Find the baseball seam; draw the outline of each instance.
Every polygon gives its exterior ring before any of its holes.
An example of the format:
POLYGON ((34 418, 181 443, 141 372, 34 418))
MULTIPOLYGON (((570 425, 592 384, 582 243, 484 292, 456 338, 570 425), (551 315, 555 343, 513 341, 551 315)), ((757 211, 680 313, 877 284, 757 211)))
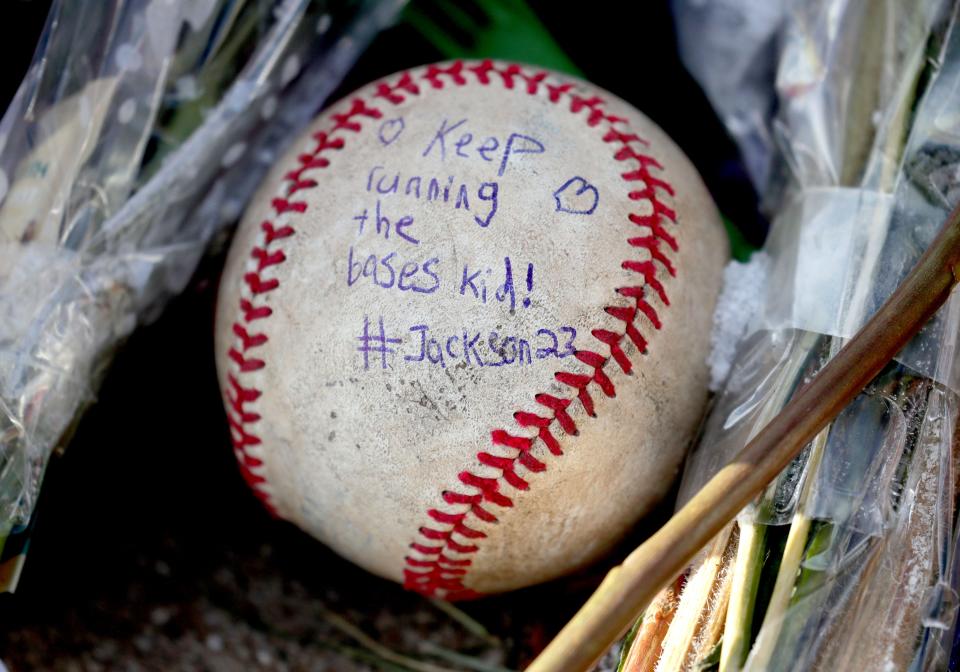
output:
MULTIPOLYGON (((519 427, 536 433, 528 437, 497 428, 491 432, 491 443, 508 456, 482 451, 475 456, 479 463, 500 476, 492 477, 465 470, 457 475, 463 488, 444 490, 441 496, 448 509, 431 508, 425 513, 431 522, 418 529, 403 568, 404 587, 429 596, 463 600, 478 595, 463 583, 485 533, 476 528, 476 521, 496 522, 499 518, 489 507, 511 508, 515 502, 504 491, 507 486, 519 491, 529 490, 529 482, 518 473, 519 465, 531 472, 542 472, 548 466, 531 452, 538 438, 553 457, 564 454, 551 428, 556 423, 566 435, 575 436, 579 429, 568 411, 576 399, 588 416, 595 417, 591 385, 596 385, 605 397, 615 397, 616 386, 604 369, 611 358, 626 376, 634 367, 623 348, 626 338, 645 355, 648 344, 637 325, 642 317, 657 331, 661 328, 660 316, 646 295, 649 289, 664 306, 669 306, 667 291, 657 277, 658 266, 671 276, 677 275, 669 254, 678 252, 677 240, 663 227, 666 222, 676 224, 676 212, 661 200, 661 192, 673 197, 673 186, 649 172, 663 167, 641 149, 649 143, 626 129, 627 119, 606 113, 604 100, 596 96, 584 97, 575 92, 573 83, 549 84, 546 71, 530 72, 517 64, 501 65, 488 60, 470 66, 458 60, 446 66, 427 66, 419 78, 433 89, 443 89, 448 79, 454 86, 466 86, 471 74, 481 86, 489 86, 497 74, 505 89, 514 89, 519 81, 530 96, 546 91, 549 101, 555 104, 568 100, 571 114, 585 113, 585 121, 591 129, 606 124, 602 142, 616 146, 614 161, 635 162, 636 168, 620 175, 629 186, 628 199, 649 204, 650 213, 629 213, 629 222, 649 230, 647 234, 626 239, 631 248, 646 250, 649 259, 623 261, 620 267, 641 276, 642 284, 616 288, 616 292, 633 304, 606 306, 605 312, 624 324, 622 332, 596 328, 590 332, 610 354, 578 349, 575 355, 592 373, 556 372, 555 380, 575 393, 568 399, 540 392, 534 398, 544 414, 517 411, 512 415, 519 427)), ((234 447, 245 479, 271 511, 276 511, 269 484, 263 472, 263 445, 252 426, 262 419, 251 407, 263 392, 239 381, 267 366, 254 352, 270 339, 265 332, 251 333, 252 324, 273 314, 263 297, 279 288, 279 281, 269 271, 286 260, 281 242, 295 233, 289 218, 307 211, 307 202, 291 200, 297 192, 317 186, 317 181, 304 177, 305 172, 328 167, 330 162, 321 154, 345 147, 344 134, 361 132, 360 118, 380 119, 383 113, 359 97, 352 99, 348 111, 333 115, 330 130, 313 133, 316 149, 298 157, 299 167, 284 176, 285 194, 270 202, 276 217, 262 222, 260 233, 248 259, 237 318, 232 327, 236 338, 227 354, 234 368, 228 375, 227 410, 234 447)), ((373 96, 397 106, 406 100, 406 95, 420 95, 420 86, 410 71, 402 73, 393 84, 377 83, 373 96)))
POLYGON ((307 171, 326 168, 331 162, 321 154, 344 149, 344 138, 333 138, 332 134, 342 131, 357 133, 362 129, 357 117, 379 118, 382 113, 355 99, 348 112, 332 115, 333 125, 329 132, 320 131, 311 135, 317 144, 313 151, 298 156, 299 167, 284 174, 285 194, 272 199, 271 206, 275 217, 262 221, 258 236, 247 260, 240 293, 239 311, 232 327, 235 339, 227 354, 235 369, 227 374, 226 411, 231 432, 231 437, 242 475, 252 489, 272 513, 277 513, 270 486, 263 472, 263 442, 250 426, 259 422, 262 416, 249 408, 262 396, 262 389, 241 383, 241 377, 265 369, 266 363, 255 351, 270 340, 266 331, 252 332, 254 323, 270 317, 274 311, 265 301, 265 296, 281 287, 279 279, 270 275, 269 270, 287 261, 282 242, 297 232, 290 222, 291 215, 305 213, 308 207, 305 201, 292 199, 298 192, 316 187, 318 182, 303 176, 307 171))

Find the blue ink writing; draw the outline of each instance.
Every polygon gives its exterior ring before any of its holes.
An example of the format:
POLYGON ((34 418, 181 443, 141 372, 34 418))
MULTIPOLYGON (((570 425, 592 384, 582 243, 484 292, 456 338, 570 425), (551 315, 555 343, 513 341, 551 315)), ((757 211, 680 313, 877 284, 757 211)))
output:
MULTIPOLYGON (((420 341, 419 355, 415 357, 408 355, 404 356, 405 361, 423 361, 425 357, 430 364, 439 364, 442 368, 446 367, 443 350, 439 342, 434 338, 427 338, 429 327, 425 324, 411 326, 409 331, 414 332, 420 332, 421 336, 420 341)), ((448 338, 447 346, 449 351, 450 341, 448 338)))
POLYGON ((370 362, 370 352, 380 354, 381 368, 388 369, 387 355, 397 352, 389 346, 402 343, 401 338, 387 338, 383 317, 379 317, 378 324, 378 332, 371 335, 369 319, 366 314, 364 318, 362 335, 357 338, 361 344, 356 350, 363 354, 364 370, 369 370, 370 362))
POLYGON ((474 219, 481 227, 488 227, 493 217, 497 213, 499 187, 497 182, 485 182, 480 185, 478 192, 478 198, 491 204, 486 217, 475 216, 474 219))
POLYGON ((568 336, 564 346, 564 350, 557 355, 561 358, 576 354, 573 344, 576 334, 576 330, 571 327, 560 327, 560 332, 565 332, 568 336))
MULTIPOLYGON (((414 245, 418 245, 420 241, 406 231, 414 222, 413 216, 405 215, 396 221, 393 227, 394 232, 401 238, 414 245)), ((376 228, 376 235, 382 235, 386 239, 390 239, 391 223, 388 217, 382 214, 380 201, 377 200, 375 208, 375 214, 373 218, 376 228)), ((369 218, 368 209, 364 209, 361 214, 353 217, 355 221, 359 222, 358 232, 358 236, 363 234, 365 225, 369 218)))
POLYGON ((363 356, 364 371, 376 367, 378 360, 381 369, 392 368, 387 355, 403 354, 403 362, 445 368, 459 360, 472 367, 527 366, 540 359, 555 358, 561 359, 576 354, 574 343, 577 332, 573 327, 562 326, 556 331, 546 328, 538 329, 533 339, 518 335, 502 335, 493 329, 486 333, 465 329, 446 335, 438 335, 426 322, 408 327, 409 339, 389 335, 382 316, 377 317, 376 326, 371 326, 371 319, 365 315, 357 349, 363 356), (564 346, 560 349, 557 331, 564 336, 564 346))
POLYGON ((561 327, 559 331, 567 333, 568 338, 564 345, 563 352, 559 351, 559 341, 555 332, 551 330, 543 328, 539 329, 536 333, 537 337, 543 337, 540 343, 545 345, 545 347, 538 347, 536 351, 536 359, 543 359, 551 357, 563 358, 575 354, 575 350, 573 346, 573 342, 576 336, 576 330, 571 327, 561 327))
POLYGON ((503 284, 495 291, 495 296, 498 301, 503 302, 509 298, 509 310, 510 314, 514 314, 515 310, 515 301, 516 299, 513 280, 512 266, 509 257, 504 257, 505 273, 505 278, 503 284))
MULTIPOLYGON (((486 286, 485 281, 480 280, 481 284, 479 289, 476 283, 483 270, 478 270, 469 274, 469 265, 464 265, 463 270, 462 278, 459 291, 459 295, 465 295, 468 288, 470 289, 474 298, 479 299, 485 304, 486 302, 486 286)), ((486 269, 487 274, 490 275, 490 269, 486 269)))
POLYGON ((366 182, 366 191, 381 196, 400 196, 418 201, 423 200, 451 205, 455 209, 471 213, 478 225, 485 228, 489 226, 498 210, 499 186, 498 182, 482 182, 476 188, 464 182, 460 182, 451 174, 444 178, 416 175, 404 176, 400 173, 387 173, 383 165, 375 165, 369 170, 366 182))
POLYGON ((455 142, 456 154, 464 158, 469 158, 468 154, 464 153, 463 149, 470 144, 474 136, 470 133, 465 133, 455 142))
POLYGON ((595 211, 599 202, 599 194, 597 188, 581 177, 576 176, 566 181, 553 195, 556 203, 556 211, 563 213, 589 215, 595 211))
POLYGON ((404 344, 404 362, 445 368, 461 358, 467 366, 480 367, 525 366, 533 364, 534 359, 564 358, 576 353, 573 344, 577 333, 573 327, 563 326, 557 330, 566 336, 562 350, 556 332, 550 329, 542 328, 537 331, 534 339, 513 335, 502 336, 496 331, 491 330, 485 335, 480 331, 464 330, 448 336, 437 335, 426 322, 409 326, 410 340, 404 344))
POLYGON ((487 155, 496 151, 499 146, 499 141, 494 137, 488 137, 477 149, 478 153, 483 160, 487 162, 492 162, 495 158, 487 155))
POLYGON ((539 154, 544 152, 545 148, 543 144, 532 137, 516 133, 512 133, 508 138, 498 173, 499 178, 504 176, 511 155, 526 154, 539 154))
POLYGON ((468 342, 468 333, 463 330, 462 338, 464 346, 464 357, 467 364, 471 364, 470 355, 472 352, 473 358, 477 366, 484 366, 484 362, 476 348, 476 344, 480 339, 480 332, 476 333, 468 342))
POLYGON ((533 280, 534 268, 532 263, 527 265, 526 282, 528 296, 524 298, 523 303, 524 308, 529 308, 531 304, 531 299, 529 295, 532 294, 533 288, 533 280))
MULTIPOLYGON (((488 302, 487 279, 493 274, 493 269, 471 268, 469 264, 464 264, 462 268, 461 279, 459 287, 459 296, 470 296, 484 304, 488 302)), ((502 282, 494 288, 492 298, 501 303, 508 303, 511 315, 515 312, 516 302, 516 290, 513 273, 513 265, 509 256, 503 259, 503 275, 499 276, 499 269, 497 278, 503 277, 502 282)), ((532 294, 534 270, 533 264, 528 264, 526 272, 526 287, 528 294, 522 301, 522 306, 527 309, 532 303, 529 295, 532 294)))
POLYGON ((500 366, 512 364, 515 362, 519 365, 528 364, 532 364, 531 350, 529 342, 525 339, 513 336, 509 336, 500 341, 498 340, 499 336, 497 332, 491 331, 489 335, 488 342, 490 350, 499 356, 499 360, 489 362, 488 366, 500 366))
POLYGON ((385 146, 389 146, 399 138, 405 127, 405 122, 401 116, 396 118, 387 120, 383 122, 378 130, 378 137, 381 143, 385 146))
POLYGON ((504 142, 493 136, 488 136, 478 143, 476 134, 466 130, 467 118, 452 123, 449 119, 444 119, 422 152, 422 157, 438 156, 441 161, 456 157, 463 159, 470 159, 477 156, 485 162, 491 163, 496 162, 498 166, 498 176, 503 177, 512 159, 523 154, 543 154, 546 146, 539 140, 531 136, 520 133, 511 133, 504 142), (499 152, 499 161, 496 160, 499 152))
POLYGON ((377 254, 364 255, 359 252, 355 254, 353 246, 348 248, 347 278, 349 288, 363 278, 369 278, 373 284, 385 289, 395 288, 402 292, 411 291, 417 293, 432 294, 440 287, 440 279, 436 267, 439 263, 439 258, 433 257, 421 263, 414 261, 403 262, 395 251, 381 257, 377 254))
POLYGON ((551 356, 559 357, 558 348, 559 344, 556 335, 553 331, 541 327, 536 333, 538 337, 542 336, 548 339, 548 346, 536 349, 536 355, 537 359, 542 359, 551 356))
MULTIPOLYGON (((430 142, 424 150, 421 156, 426 157, 430 152, 437 145, 441 160, 446 159, 446 136, 467 122, 466 117, 452 125, 448 126, 448 120, 444 119, 439 128, 430 142)), ((456 149, 459 154, 459 141, 456 149)))

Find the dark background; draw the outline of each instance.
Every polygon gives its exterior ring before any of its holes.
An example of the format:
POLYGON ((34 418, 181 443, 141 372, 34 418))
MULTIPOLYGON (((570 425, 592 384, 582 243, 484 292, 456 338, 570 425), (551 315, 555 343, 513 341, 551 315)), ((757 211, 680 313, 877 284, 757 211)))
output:
MULTIPOLYGON (((190 287, 156 324, 140 329, 118 353, 112 369, 67 452, 52 461, 43 490, 29 557, 17 595, 0 597, 0 658, 12 669, 246 669, 246 665, 211 654, 210 637, 230 629, 209 615, 227 613, 243 624, 243 644, 226 643, 225 648, 259 642, 290 669, 343 669, 345 657, 324 664, 311 646, 328 638, 340 641, 315 613, 316 608, 335 610, 391 646, 405 648, 404 628, 452 628, 419 598, 351 566, 290 525, 271 519, 241 481, 231 449, 213 363, 213 306, 223 251, 206 258, 190 287), (206 647, 207 656, 195 653, 194 638, 206 647), (138 639, 151 632, 154 642, 138 639)), ((591 81, 632 103, 666 130, 698 166, 721 208, 757 244, 764 233, 753 196, 731 144, 705 100, 677 59, 667 2, 643 2, 643 14, 631 15, 620 2, 560 3, 539 0, 530 3, 561 46, 591 81)), ((465 608, 501 639, 505 666, 523 666, 574 612, 603 576, 604 566, 568 579, 471 604, 465 608)), ((28 65, 49 4, 45 1, 5 0, 0 10, 0 33, 5 53, 0 102, 5 109, 28 65)), ((411 28, 403 23, 380 36, 349 75, 339 94, 394 71, 442 58, 411 28)), ((627 551, 669 510, 669 503, 620 550, 627 551)), ((480 651, 481 643, 452 634, 447 646, 480 651)))

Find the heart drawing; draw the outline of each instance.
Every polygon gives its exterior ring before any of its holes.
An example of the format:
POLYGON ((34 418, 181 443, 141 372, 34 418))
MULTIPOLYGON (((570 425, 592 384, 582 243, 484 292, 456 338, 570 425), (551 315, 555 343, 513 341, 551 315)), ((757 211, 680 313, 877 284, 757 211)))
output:
POLYGON ((388 146, 394 142, 401 134, 405 127, 405 123, 402 117, 397 118, 385 121, 380 127, 378 133, 379 139, 384 146, 388 146))
POLYGON ((599 200, 598 189, 581 177, 575 176, 565 182, 553 195, 556 202, 556 211, 565 213, 587 215, 591 214, 596 210, 599 200))

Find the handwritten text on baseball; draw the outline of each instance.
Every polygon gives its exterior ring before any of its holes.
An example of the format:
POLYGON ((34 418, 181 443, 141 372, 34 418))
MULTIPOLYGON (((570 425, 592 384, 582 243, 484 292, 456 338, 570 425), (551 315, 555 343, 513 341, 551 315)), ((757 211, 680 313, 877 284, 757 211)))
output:
POLYGON ((409 325, 405 339, 388 328, 382 316, 374 322, 365 314, 359 337, 357 351, 362 357, 364 370, 375 368, 390 369, 395 363, 433 365, 443 368, 461 359, 468 365, 480 367, 520 366, 532 364, 534 359, 563 358, 576 354, 573 344, 576 337, 576 329, 569 326, 562 326, 555 330, 541 327, 531 336, 502 335, 493 329, 487 333, 465 328, 453 334, 435 334, 427 323, 409 325))

